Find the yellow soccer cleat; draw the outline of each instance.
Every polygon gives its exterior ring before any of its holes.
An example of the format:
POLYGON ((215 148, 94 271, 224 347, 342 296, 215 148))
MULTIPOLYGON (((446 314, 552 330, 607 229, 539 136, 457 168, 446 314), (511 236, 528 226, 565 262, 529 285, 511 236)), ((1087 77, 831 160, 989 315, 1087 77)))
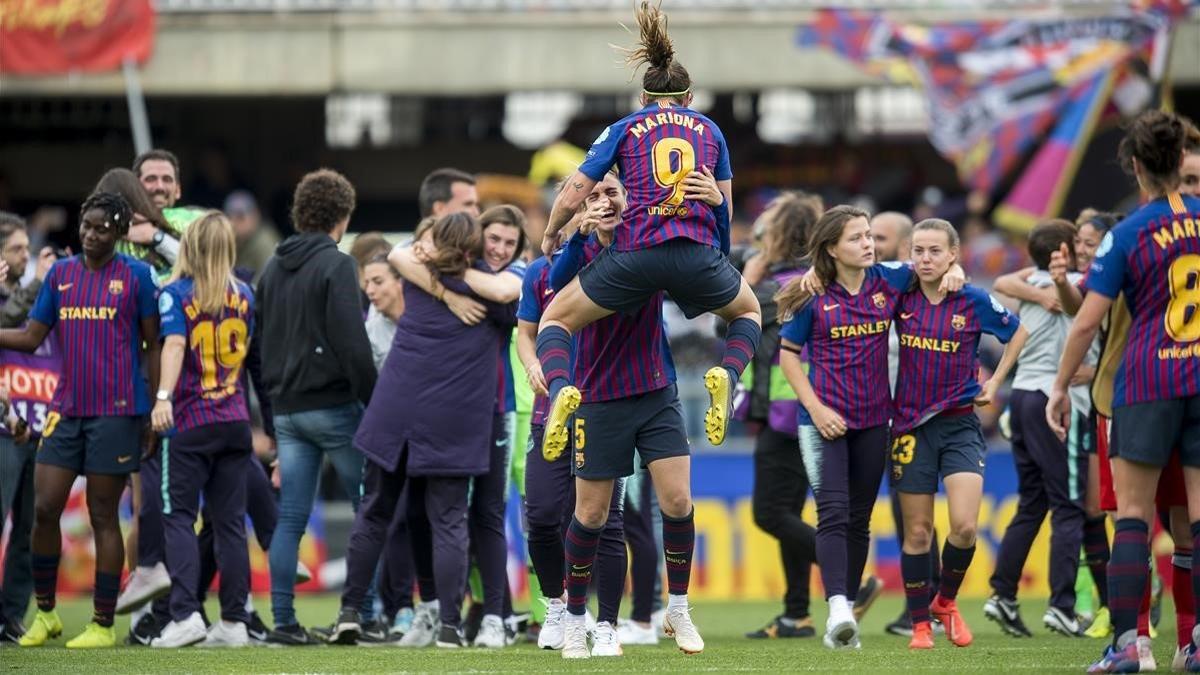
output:
POLYGON ((84 631, 77 637, 67 642, 65 646, 70 649, 83 649, 115 647, 116 641, 114 627, 105 627, 93 622, 88 624, 84 631))
POLYGON ((1110 637, 1113 629, 1111 622, 1111 617, 1109 608, 1105 607, 1101 607, 1091 625, 1084 633, 1086 637, 1098 639, 1104 639, 1110 637))
POLYGON ((570 439, 569 431, 567 427, 570 416, 579 408, 581 401, 581 394, 575 386, 567 385, 562 388, 556 396, 548 413, 544 431, 542 453, 545 460, 551 462, 557 460, 565 450, 570 439))
POLYGON ((731 399, 733 388, 728 369, 721 366, 716 366, 707 371, 704 378, 705 387, 710 396, 710 405, 705 415, 705 431, 710 444, 716 446, 722 444, 725 438, 731 411, 731 399))
POLYGON ((20 639, 18 644, 22 647, 35 647, 44 645, 49 640, 59 637, 63 630, 63 625, 56 611, 52 609, 48 611, 37 611, 34 620, 24 635, 20 639))

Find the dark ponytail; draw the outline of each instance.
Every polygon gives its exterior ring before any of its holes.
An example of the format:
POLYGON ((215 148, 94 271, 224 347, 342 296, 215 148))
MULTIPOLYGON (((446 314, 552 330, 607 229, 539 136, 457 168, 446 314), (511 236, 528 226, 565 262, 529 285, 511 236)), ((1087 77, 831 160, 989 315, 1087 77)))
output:
POLYGON ((635 71, 644 64, 649 66, 643 78, 643 90, 647 96, 659 98, 680 98, 690 91, 692 83, 686 68, 675 59, 675 50, 667 31, 667 15, 661 11, 661 0, 652 4, 647 0, 642 0, 635 11, 635 16, 639 30, 639 44, 635 48, 626 50, 626 61, 635 71))

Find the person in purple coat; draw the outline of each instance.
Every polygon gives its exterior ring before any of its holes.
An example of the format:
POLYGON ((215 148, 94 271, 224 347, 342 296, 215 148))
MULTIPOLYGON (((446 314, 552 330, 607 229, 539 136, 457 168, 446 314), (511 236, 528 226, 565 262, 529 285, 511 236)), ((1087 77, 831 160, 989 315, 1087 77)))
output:
POLYGON ((432 527, 434 576, 437 589, 441 627, 437 642, 440 647, 461 647, 460 612, 467 569, 467 529, 468 491, 471 477, 488 473, 491 423, 497 385, 496 352, 497 330, 514 322, 510 306, 484 301, 486 320, 473 325, 464 324, 438 297, 446 288, 472 296, 461 276, 481 256, 482 238, 478 222, 468 214, 458 213, 443 217, 430 229, 428 238, 407 249, 396 249, 390 256, 394 265, 421 261, 437 279, 433 295, 413 284, 404 284, 406 310, 397 323, 395 341, 381 371, 374 396, 355 437, 355 445, 366 457, 363 502, 352 529, 347 556, 347 578, 331 642, 354 643, 362 629, 358 610, 374 576, 386 532, 407 480, 412 496, 422 501, 432 527), (449 375, 444 364, 455 364, 449 375))

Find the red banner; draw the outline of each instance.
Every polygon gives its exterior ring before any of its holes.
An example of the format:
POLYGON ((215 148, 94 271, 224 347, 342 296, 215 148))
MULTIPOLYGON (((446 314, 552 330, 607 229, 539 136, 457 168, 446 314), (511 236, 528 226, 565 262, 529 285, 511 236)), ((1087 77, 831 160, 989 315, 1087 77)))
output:
POLYGON ((60 74, 77 71, 92 72, 118 69, 127 57, 141 64, 148 59, 152 50, 155 22, 151 0, 0 0, 0 73, 30 75, 60 74))

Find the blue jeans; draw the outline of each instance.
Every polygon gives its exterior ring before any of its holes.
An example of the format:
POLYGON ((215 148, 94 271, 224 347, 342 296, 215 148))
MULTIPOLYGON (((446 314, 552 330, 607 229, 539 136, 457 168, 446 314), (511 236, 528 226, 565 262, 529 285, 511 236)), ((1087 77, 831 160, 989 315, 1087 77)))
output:
POLYGON ((281 487, 279 518, 269 552, 272 606, 275 626, 297 625, 294 607, 294 583, 300 541, 305 531, 317 493, 324 459, 327 455, 357 511, 360 498, 364 459, 352 443, 363 413, 363 406, 357 402, 336 407, 275 416, 281 487))
POLYGON ((26 612, 33 589, 33 581, 31 565, 31 535, 34 518, 34 457, 37 447, 36 441, 20 445, 14 443, 10 436, 0 436, 0 529, 2 529, 7 515, 12 514, 13 525, 4 562, 3 587, 0 593, 0 619, 22 621, 26 612))

